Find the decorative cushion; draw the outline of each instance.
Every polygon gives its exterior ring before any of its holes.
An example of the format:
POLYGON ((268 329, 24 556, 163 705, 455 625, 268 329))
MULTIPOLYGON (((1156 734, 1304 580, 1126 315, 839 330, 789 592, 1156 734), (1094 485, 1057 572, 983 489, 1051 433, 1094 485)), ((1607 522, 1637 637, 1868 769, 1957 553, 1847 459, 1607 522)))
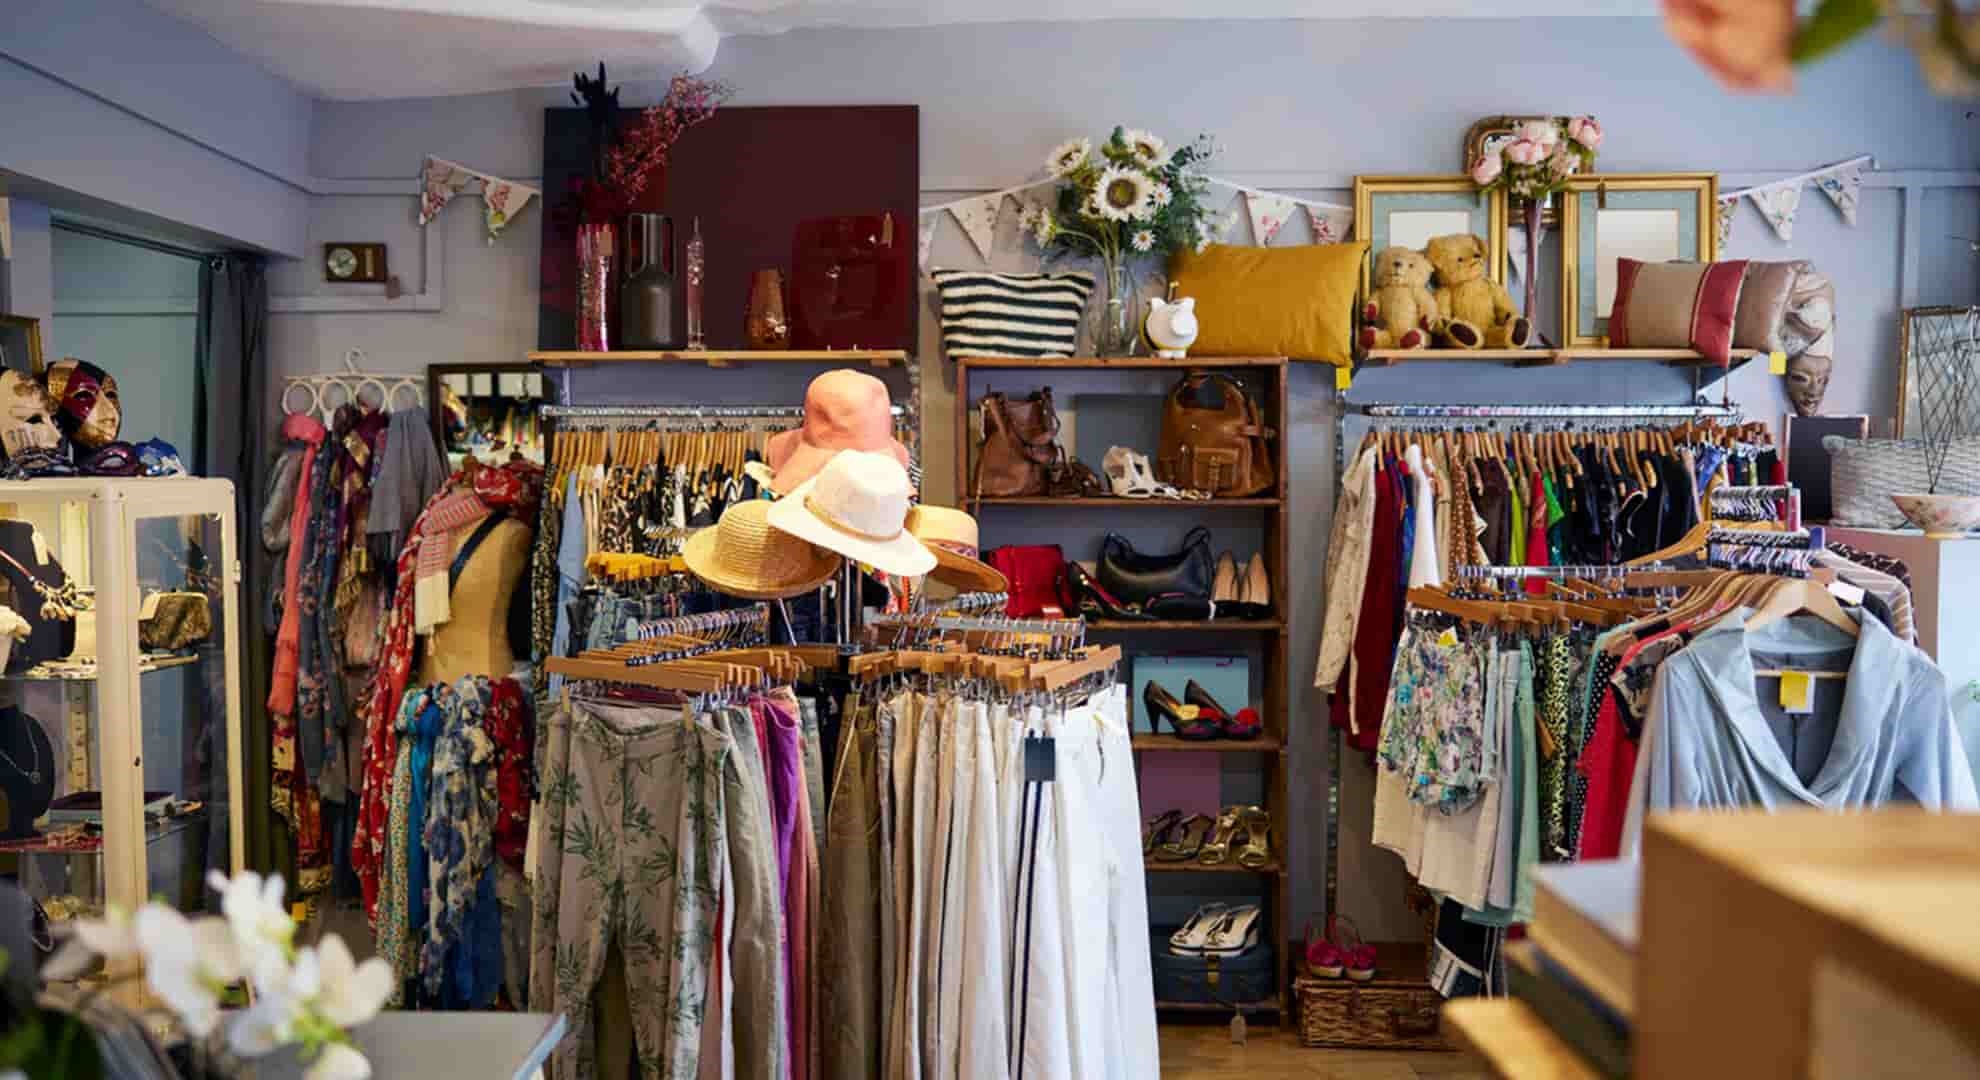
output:
POLYGON ((935 270, 932 275, 941 297, 944 346, 950 357, 969 356, 1069 357, 1075 352, 1087 300, 1095 284, 1087 273, 1000 273, 970 270, 935 270))
POLYGON ((1788 307, 1790 294, 1797 276, 1808 265, 1803 259, 1779 262, 1749 261, 1741 284, 1733 333, 1733 346, 1770 352, 1782 349, 1781 329, 1788 307))
POLYGON ((1284 356, 1345 366, 1352 362, 1353 315, 1366 242, 1264 248, 1210 244, 1203 252, 1180 251, 1171 258, 1169 276, 1180 296, 1194 297, 1200 332, 1192 350, 1203 355, 1242 356, 1284 356))
POLYGON ((1608 325, 1609 345, 1615 348, 1691 348, 1721 367, 1729 366, 1734 324, 1746 262, 1742 260, 1710 263, 1647 263, 1622 257, 1618 262, 1614 304, 1608 325))
MULTIPOLYGON (((1860 440, 1831 435, 1821 441, 1830 456, 1832 497, 1831 524, 1861 527, 1896 529, 1908 527, 1906 520, 1889 497, 1894 494, 1924 493, 1930 487, 1924 442, 1916 440, 1860 440)), ((1940 494, 1980 495, 1980 437, 1957 440, 1949 449, 1938 487, 1940 494)))

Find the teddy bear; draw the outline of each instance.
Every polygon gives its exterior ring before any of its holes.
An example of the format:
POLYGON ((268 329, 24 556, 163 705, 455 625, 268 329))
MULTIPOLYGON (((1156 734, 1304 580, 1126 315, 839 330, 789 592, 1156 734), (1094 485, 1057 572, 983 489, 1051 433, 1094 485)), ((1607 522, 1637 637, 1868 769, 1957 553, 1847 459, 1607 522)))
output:
POLYGON ((1422 252, 1399 246, 1392 246, 1377 252, 1372 262, 1372 274, 1375 287, 1364 308, 1364 325, 1361 330, 1361 344, 1364 349, 1389 348, 1417 349, 1428 344, 1429 334, 1437 325, 1438 305, 1428 286, 1434 268, 1422 252))
POLYGON ((1437 283, 1435 294, 1443 339, 1450 346, 1464 349, 1525 347, 1531 335, 1530 321, 1518 314, 1505 287, 1488 276, 1485 262, 1486 244, 1473 234, 1455 234, 1431 238, 1425 251, 1436 273, 1437 283))

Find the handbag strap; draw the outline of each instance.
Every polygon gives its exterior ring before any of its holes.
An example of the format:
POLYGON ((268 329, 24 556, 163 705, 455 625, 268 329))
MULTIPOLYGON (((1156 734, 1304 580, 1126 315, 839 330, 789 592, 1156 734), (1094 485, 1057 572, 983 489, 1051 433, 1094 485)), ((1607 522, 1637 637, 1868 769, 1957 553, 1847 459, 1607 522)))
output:
POLYGON ((1115 553, 1117 549, 1120 554, 1131 556, 1136 554, 1134 547, 1126 538, 1115 532, 1110 531, 1104 536, 1101 552, 1103 558, 1115 553))
POLYGON ((1184 537, 1180 550, 1186 553, 1192 548, 1200 545, 1207 551, 1211 545, 1212 534, 1207 526, 1199 525, 1193 528, 1184 537))
POLYGON ((498 524, 507 519, 507 511, 499 508, 490 511, 475 528, 454 558, 449 568, 448 576, 449 592, 451 593, 472 555, 498 524))

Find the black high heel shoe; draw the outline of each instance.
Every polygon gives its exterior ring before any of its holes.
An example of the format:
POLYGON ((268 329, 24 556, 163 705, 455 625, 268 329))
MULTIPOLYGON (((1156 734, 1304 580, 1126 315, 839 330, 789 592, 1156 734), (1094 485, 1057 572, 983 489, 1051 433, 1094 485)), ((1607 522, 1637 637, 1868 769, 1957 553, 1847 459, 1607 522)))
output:
POLYGON ((1078 562, 1067 562, 1065 573, 1077 600, 1081 615, 1086 618, 1125 621, 1144 621, 1151 617, 1137 609, 1121 603, 1103 587, 1078 562))
POLYGON ((1143 686, 1142 702, 1149 718, 1151 731, 1159 734, 1161 720, 1166 719, 1177 738, 1192 741, 1205 741, 1217 738, 1221 732, 1218 722, 1202 715, 1197 707, 1186 705, 1157 683, 1151 680, 1143 686))

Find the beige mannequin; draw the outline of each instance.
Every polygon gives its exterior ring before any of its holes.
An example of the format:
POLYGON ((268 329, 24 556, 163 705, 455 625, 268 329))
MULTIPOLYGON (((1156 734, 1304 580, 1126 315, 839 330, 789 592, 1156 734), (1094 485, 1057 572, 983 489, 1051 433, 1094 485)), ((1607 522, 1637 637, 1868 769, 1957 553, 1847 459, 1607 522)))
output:
MULTIPOLYGON (((508 676, 515 664, 506 628, 511 601, 528 565, 533 531, 522 523, 509 518, 496 525, 470 557, 449 594, 451 617, 427 640, 420 684, 452 683, 469 674, 500 678, 508 676)), ((458 530, 452 539, 455 558, 476 530, 476 525, 458 530)))

